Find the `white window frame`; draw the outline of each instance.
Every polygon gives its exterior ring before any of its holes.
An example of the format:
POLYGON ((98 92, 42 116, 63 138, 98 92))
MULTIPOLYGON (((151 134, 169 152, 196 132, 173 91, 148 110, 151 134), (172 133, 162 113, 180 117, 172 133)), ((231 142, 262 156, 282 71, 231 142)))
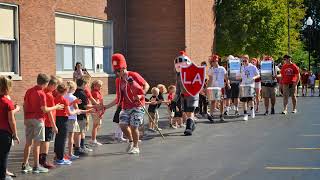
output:
POLYGON ((14 37, 15 39, 0 38, 0 42, 1 41, 9 42, 7 41, 13 42, 13 48, 12 46, 13 53, 12 55, 13 59, 12 59, 14 66, 14 71, 10 72, 0 72, 0 75, 11 75, 14 81, 15 80, 22 80, 21 76, 20 75, 21 70, 20 69, 20 48, 19 29, 19 6, 15 4, 5 3, 1 3, 0 1, 0 6, 5 6, 14 8, 14 37))
MULTIPOLYGON (((76 49, 78 46, 83 47, 88 47, 92 48, 92 69, 88 69, 88 71, 94 78, 94 76, 101 77, 113 77, 114 75, 113 73, 103 72, 102 73, 97 71, 97 66, 95 56, 95 48, 111 48, 111 54, 113 54, 113 29, 113 22, 108 20, 103 20, 89 17, 76 15, 60 12, 56 12, 54 15, 63 17, 63 16, 76 19, 90 20, 94 22, 111 23, 111 33, 112 33, 111 37, 112 45, 107 47, 94 45, 90 46, 76 44, 75 42, 72 44, 68 44, 56 42, 56 46, 58 45, 62 45, 73 46, 73 63, 74 65, 77 61, 76 56, 76 49)), ((61 76, 65 76, 64 75, 68 76, 73 73, 73 70, 66 70, 60 71, 56 70, 56 73, 61 76)), ((74 27, 75 29, 75 25, 74 23, 74 27)))

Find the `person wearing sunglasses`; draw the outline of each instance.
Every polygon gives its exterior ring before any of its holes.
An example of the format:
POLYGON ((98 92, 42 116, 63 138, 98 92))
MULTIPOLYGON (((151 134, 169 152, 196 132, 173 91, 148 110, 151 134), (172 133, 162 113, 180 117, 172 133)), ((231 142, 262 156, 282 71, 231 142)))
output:
POLYGON ((143 120, 145 112, 143 107, 145 104, 145 95, 148 90, 150 86, 141 75, 136 72, 128 71, 126 61, 124 56, 120 53, 112 54, 112 64, 114 72, 117 76, 116 81, 116 99, 103 107, 107 109, 115 105, 120 106, 122 110, 119 115, 119 124, 121 129, 125 135, 129 140, 129 144, 126 150, 129 154, 139 154, 140 150, 138 145, 139 139, 139 127, 143 124, 143 120))

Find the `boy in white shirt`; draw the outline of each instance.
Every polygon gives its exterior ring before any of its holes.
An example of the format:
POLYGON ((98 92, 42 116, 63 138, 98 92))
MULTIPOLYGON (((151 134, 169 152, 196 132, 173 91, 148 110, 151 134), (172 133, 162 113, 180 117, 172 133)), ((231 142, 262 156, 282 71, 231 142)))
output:
MULTIPOLYGON (((255 79, 259 78, 260 76, 259 71, 256 66, 252 65, 254 64, 249 63, 249 56, 247 55, 243 55, 242 58, 241 76, 242 80, 241 85, 250 86, 253 88, 255 87, 255 79)), ((248 103, 251 103, 251 107, 253 107, 252 112, 252 118, 256 117, 255 116, 254 107, 253 97, 241 97, 240 101, 243 102, 244 114, 244 120, 247 121, 248 119, 247 108, 248 110, 248 103)))
MULTIPOLYGON (((228 78, 227 72, 225 68, 224 67, 219 65, 219 56, 217 55, 213 55, 209 60, 211 67, 208 71, 209 80, 208 81, 208 87, 217 87, 221 88, 221 99, 219 100, 220 102, 220 122, 224 122, 223 111, 224 113, 224 99, 223 101, 224 94, 225 88, 224 90, 225 84, 226 81, 228 87, 230 88, 230 84, 228 78)), ((211 122, 215 122, 213 120, 213 112, 215 108, 216 102, 216 100, 211 100, 211 107, 210 109, 211 115, 208 116, 208 118, 211 122)))

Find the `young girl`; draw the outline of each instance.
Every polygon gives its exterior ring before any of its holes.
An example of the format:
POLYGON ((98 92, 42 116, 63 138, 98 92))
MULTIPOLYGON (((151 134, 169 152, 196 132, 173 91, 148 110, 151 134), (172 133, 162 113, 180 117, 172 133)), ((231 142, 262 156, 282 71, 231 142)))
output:
MULTIPOLYGON (((77 115, 70 115, 69 114, 67 123, 68 141, 68 152, 67 159, 70 159, 71 161, 75 160, 79 158, 79 156, 74 155, 73 150, 73 144, 79 143, 80 139, 80 129, 79 125, 77 121, 77 115)), ((79 114, 80 113, 85 113, 88 111, 84 110, 79 110, 78 105, 80 102, 78 98, 73 95, 73 94, 77 88, 76 83, 72 81, 67 81, 67 85, 68 93, 63 97, 66 98, 69 102, 71 112, 77 110, 79 114)))
MULTIPOLYGON (((97 141, 96 137, 99 129, 100 129, 102 122, 102 117, 105 111, 103 110, 96 111, 96 112, 92 114, 93 124, 92 133, 92 137, 91 144, 100 146, 103 145, 101 143, 97 141)), ((96 80, 92 82, 91 87, 91 93, 93 97, 98 105, 103 105, 103 97, 101 94, 101 90, 103 83, 101 80, 96 80)))
POLYGON ((62 104, 64 105, 64 109, 56 111, 56 125, 58 129, 58 133, 56 135, 54 145, 54 151, 56 154, 56 159, 55 163, 58 165, 70 165, 72 162, 69 160, 64 159, 65 148, 65 144, 67 136, 68 120, 68 116, 78 114, 80 110, 75 110, 71 111, 69 104, 70 104, 68 100, 64 97, 67 93, 68 89, 67 88, 64 84, 62 84, 57 86, 57 98, 56 96, 54 100, 56 104, 62 104))
POLYGON ((176 90, 176 87, 174 85, 170 85, 168 88, 168 95, 167 99, 168 103, 167 102, 168 106, 169 119, 169 123, 170 127, 174 128, 173 123, 174 112, 171 106, 171 102, 174 98, 176 90))
POLYGON ((0 165, 1 163, 0 170, 0 179, 11 179, 10 177, 6 177, 7 165, 8 159, 8 155, 11 148, 12 142, 12 140, 16 140, 19 145, 20 141, 17 135, 16 121, 15 118, 14 114, 21 109, 20 108, 20 107, 16 105, 15 107, 14 103, 8 98, 10 91, 11 93, 12 85, 12 81, 7 78, 3 76, 0 76, 0 148, 0 165))

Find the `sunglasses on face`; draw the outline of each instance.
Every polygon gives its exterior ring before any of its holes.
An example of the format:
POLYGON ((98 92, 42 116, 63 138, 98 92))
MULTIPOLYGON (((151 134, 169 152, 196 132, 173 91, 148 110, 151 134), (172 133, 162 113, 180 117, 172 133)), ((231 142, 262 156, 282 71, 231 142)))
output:
POLYGON ((121 72, 121 70, 119 69, 115 70, 114 71, 115 75, 116 74, 121 72))

